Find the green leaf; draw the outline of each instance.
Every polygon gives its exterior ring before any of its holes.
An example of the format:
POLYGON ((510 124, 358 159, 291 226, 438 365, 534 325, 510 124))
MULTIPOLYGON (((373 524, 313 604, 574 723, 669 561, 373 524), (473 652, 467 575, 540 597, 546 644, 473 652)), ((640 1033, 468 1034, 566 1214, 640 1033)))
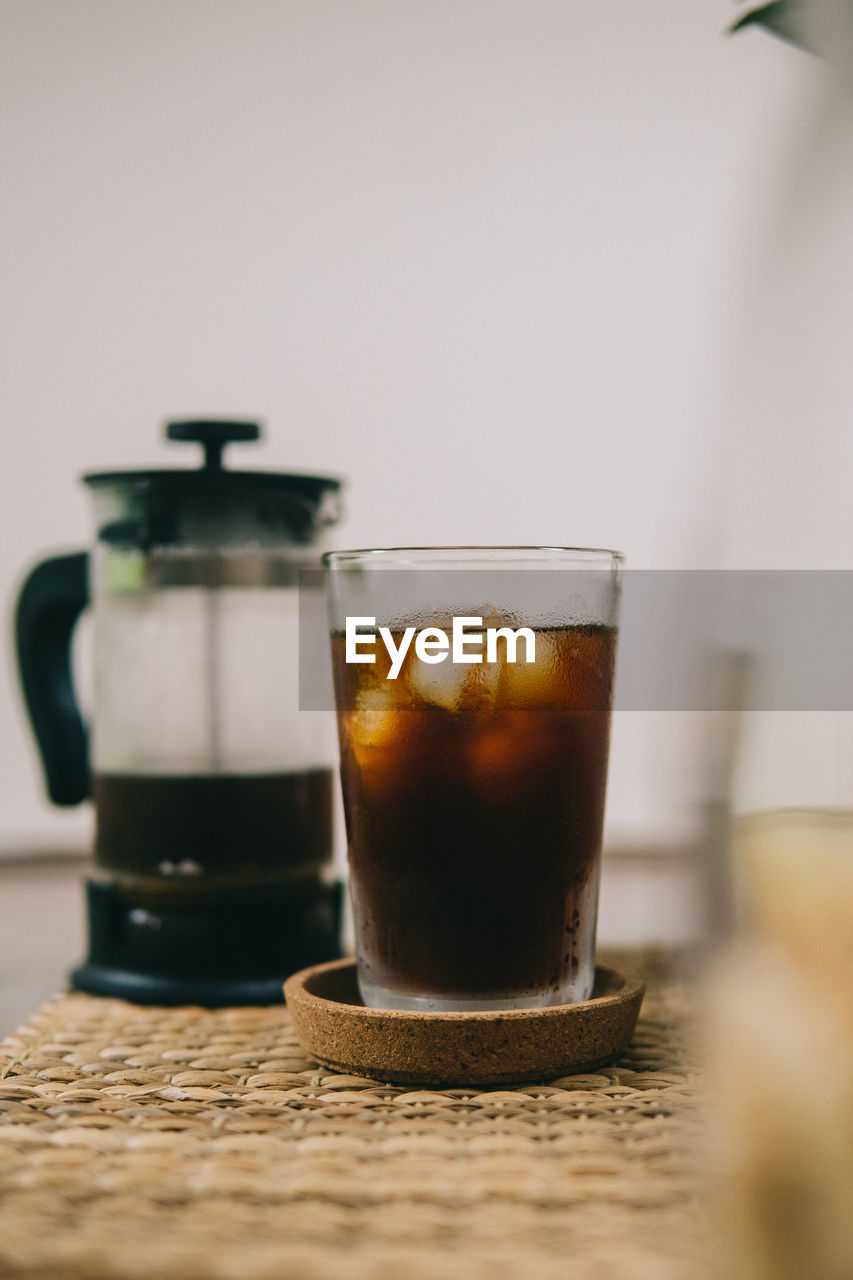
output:
POLYGON ((808 26, 804 14, 807 4, 804 0, 772 0, 772 2, 762 5, 743 14, 729 29, 732 34, 754 25, 763 27, 772 34, 812 53, 816 52, 809 39, 808 26))

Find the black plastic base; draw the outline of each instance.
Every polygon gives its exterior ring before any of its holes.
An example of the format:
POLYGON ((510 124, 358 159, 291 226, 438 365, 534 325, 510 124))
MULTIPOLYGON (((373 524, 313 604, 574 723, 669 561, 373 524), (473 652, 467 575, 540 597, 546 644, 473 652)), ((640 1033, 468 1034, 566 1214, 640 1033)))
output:
POLYGON ((72 986, 84 992, 146 1004, 194 1004, 211 1006, 282 1003, 284 979, 298 969, 338 957, 342 886, 317 879, 297 884, 195 891, 129 887, 89 880, 86 886, 89 934, 89 958, 71 973, 72 986))
POLYGON ((209 1007, 248 1005, 267 1005, 283 1002, 283 978, 233 980, 177 979, 107 968, 91 962, 85 962, 72 971, 70 977, 72 986, 80 991, 99 996, 120 998, 134 1003, 167 1005, 188 1004, 209 1007))

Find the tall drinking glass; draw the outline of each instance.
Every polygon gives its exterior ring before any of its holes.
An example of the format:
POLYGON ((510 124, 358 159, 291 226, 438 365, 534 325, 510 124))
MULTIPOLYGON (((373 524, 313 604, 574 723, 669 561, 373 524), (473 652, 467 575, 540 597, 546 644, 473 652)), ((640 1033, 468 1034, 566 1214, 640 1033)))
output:
POLYGON ((591 995, 621 558, 614 552, 546 547, 401 549, 333 552, 326 556, 344 801, 360 990, 367 1005, 388 1008, 455 1010, 538 1007, 587 999, 591 995))

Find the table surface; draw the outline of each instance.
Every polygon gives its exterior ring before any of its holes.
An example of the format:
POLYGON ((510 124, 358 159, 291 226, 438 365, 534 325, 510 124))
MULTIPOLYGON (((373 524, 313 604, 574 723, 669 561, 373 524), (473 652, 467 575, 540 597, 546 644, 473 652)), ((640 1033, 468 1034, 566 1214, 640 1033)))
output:
POLYGON ((650 978, 646 1000, 632 1045, 618 1062, 597 1072, 508 1089, 415 1089, 335 1073, 314 1063, 297 1044, 286 1008, 239 1009, 149 1008, 73 994, 52 1000, 0 1046, 0 1274, 9 1280, 135 1280, 160 1275, 176 1280, 399 1280, 456 1280, 586 1280, 689 1280, 703 1275, 702 1178, 698 1141, 703 1129, 699 1084, 689 1027, 690 987, 648 956, 630 957, 650 978))

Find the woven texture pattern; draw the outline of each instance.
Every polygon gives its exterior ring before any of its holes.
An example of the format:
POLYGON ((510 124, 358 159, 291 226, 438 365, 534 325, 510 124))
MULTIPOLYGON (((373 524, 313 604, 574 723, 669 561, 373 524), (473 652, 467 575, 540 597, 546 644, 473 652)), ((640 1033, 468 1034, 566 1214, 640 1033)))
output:
POLYGON ((685 1024, 687 997, 679 983, 653 976, 633 1044, 618 1064, 588 1075, 486 1092, 395 1087, 318 1068, 297 1045, 285 1008, 206 1010, 147 1008, 71 994, 47 1003, 24 1027, 0 1044, 0 1275, 7 1279, 99 1280, 161 1276, 174 1280, 374 1280, 442 1278, 472 1280, 587 1280, 691 1280, 702 1275, 697 1147, 702 1115, 685 1024))

